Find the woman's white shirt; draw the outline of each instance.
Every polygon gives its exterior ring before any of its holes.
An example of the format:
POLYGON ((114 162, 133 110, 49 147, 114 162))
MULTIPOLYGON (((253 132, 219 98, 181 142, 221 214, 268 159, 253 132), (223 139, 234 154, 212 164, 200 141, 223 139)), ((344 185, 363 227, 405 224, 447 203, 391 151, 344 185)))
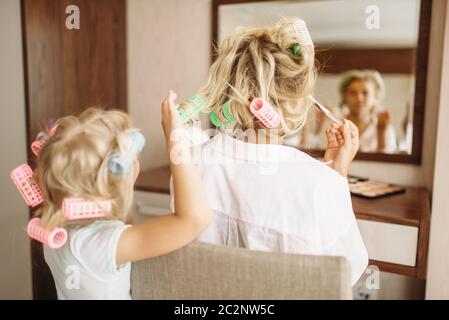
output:
POLYGON ((351 265, 353 285, 367 268, 368 256, 355 219, 347 180, 334 170, 303 152, 289 146, 246 143, 220 133, 207 142, 192 148, 192 155, 200 174, 207 194, 209 206, 214 212, 214 221, 197 240, 215 244, 232 246, 258 250, 321 255, 345 256, 351 265))

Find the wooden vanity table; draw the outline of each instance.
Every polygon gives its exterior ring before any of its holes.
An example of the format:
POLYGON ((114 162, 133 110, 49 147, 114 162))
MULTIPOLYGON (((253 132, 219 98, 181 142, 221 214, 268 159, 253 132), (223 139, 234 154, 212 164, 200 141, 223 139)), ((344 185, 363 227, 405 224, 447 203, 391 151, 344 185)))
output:
MULTIPOLYGON (((370 200, 352 196, 353 207, 361 233, 369 255, 371 266, 375 265, 382 271, 400 274, 422 279, 426 279, 426 269, 430 222, 430 208, 429 195, 425 188, 419 187, 406 187, 406 193, 370 200)), ((142 171, 135 185, 135 200, 136 212, 141 215, 158 215, 170 212, 169 206, 170 200, 169 189, 170 173, 169 166, 142 171)))

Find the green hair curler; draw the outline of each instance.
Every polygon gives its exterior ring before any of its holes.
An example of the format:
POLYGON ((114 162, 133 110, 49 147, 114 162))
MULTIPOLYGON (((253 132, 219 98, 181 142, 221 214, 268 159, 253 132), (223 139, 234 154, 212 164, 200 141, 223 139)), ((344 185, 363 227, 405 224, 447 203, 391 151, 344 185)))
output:
POLYGON ((177 109, 177 110, 181 119, 181 120, 183 123, 187 123, 188 122, 190 118, 188 114, 184 109, 180 108, 177 109))
POLYGON ((228 100, 223 106, 223 115, 227 121, 228 123, 232 123, 236 120, 235 119, 232 114, 231 114, 229 109, 230 105, 230 103, 228 100))
POLYGON ((302 56, 301 48, 299 43, 294 43, 292 47, 293 55, 299 58, 303 57, 302 56))
POLYGON ((181 121, 184 123, 188 122, 191 118, 192 117, 200 113, 204 108, 205 104, 203 100, 197 95, 193 95, 195 96, 190 97, 188 101, 191 106, 191 109, 187 111, 181 108, 178 108, 178 112, 181 118, 181 121))
POLYGON ((210 116, 210 119, 214 126, 219 127, 223 126, 225 124, 219 120, 216 111, 212 111, 214 112, 211 112, 209 118, 210 116))
MULTIPOLYGON (((229 100, 222 105, 222 111, 223 117, 227 120, 226 123, 232 123, 236 120, 235 119, 232 114, 231 114, 229 109, 230 105, 230 104, 229 100)), ((216 112, 217 111, 214 111, 210 113, 210 119, 213 124, 217 127, 220 127, 224 125, 225 123, 219 120, 219 118, 216 112)))

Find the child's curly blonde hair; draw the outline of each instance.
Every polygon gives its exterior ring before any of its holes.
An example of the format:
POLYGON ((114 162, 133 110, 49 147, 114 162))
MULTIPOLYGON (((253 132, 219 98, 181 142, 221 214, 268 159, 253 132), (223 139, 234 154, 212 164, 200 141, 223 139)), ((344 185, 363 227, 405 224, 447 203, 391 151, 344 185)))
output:
POLYGON ((108 160, 113 152, 123 153, 127 148, 129 141, 127 134, 130 130, 134 130, 130 119, 126 113, 117 110, 105 111, 98 108, 89 108, 78 117, 74 116, 69 116, 59 119, 56 123, 56 129, 54 133, 43 146, 37 160, 37 168, 35 176, 43 192, 45 200, 42 206, 36 212, 36 216, 41 217, 41 226, 51 229, 57 226, 84 225, 94 220, 72 222, 64 221, 61 208, 63 199, 67 197, 80 197, 90 201, 111 200, 112 208, 106 219, 124 219, 132 206, 134 178, 133 174, 115 175, 108 171, 108 160))
POLYGON ((316 80, 315 55, 313 46, 306 43, 299 43, 294 27, 297 18, 285 18, 273 26, 262 28, 243 28, 225 38, 218 49, 217 58, 210 69, 207 83, 199 90, 198 95, 204 102, 205 106, 203 111, 207 113, 215 111, 220 121, 226 123, 223 113, 224 103, 229 101, 229 111, 236 120, 232 127, 244 130, 265 128, 254 116, 249 109, 250 102, 255 98, 260 97, 270 102, 281 116, 281 126, 279 130, 279 135, 289 135, 297 133, 305 123, 312 103, 308 97, 313 91, 316 80), (296 44, 299 49, 299 54, 294 49, 296 44))

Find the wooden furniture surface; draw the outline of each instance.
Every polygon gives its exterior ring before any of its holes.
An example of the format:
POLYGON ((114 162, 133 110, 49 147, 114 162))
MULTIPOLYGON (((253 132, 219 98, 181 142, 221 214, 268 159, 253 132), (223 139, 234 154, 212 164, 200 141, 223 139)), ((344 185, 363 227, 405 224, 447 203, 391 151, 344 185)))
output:
MULTIPOLYGON (((370 265, 377 265, 381 271, 396 273, 416 277, 420 279, 426 279, 426 268, 428 244, 430 225, 430 208, 429 195, 426 189, 422 187, 407 187, 405 193, 385 197, 372 200, 352 196, 353 209, 358 220, 372 221, 403 226, 408 226, 418 228, 418 240, 416 258, 416 264, 414 267, 387 262, 374 260, 370 260, 370 265)), ((169 184, 170 178, 170 170, 168 166, 142 171, 137 180, 135 187, 136 190, 154 193, 169 194, 170 190, 169 184)))
MULTIPOLYGON (((106 109, 112 108, 126 110, 126 44, 125 33, 126 0, 22 0, 22 25, 24 56, 25 97, 26 105, 27 145, 31 144, 37 133, 45 128, 49 120, 55 120, 63 116, 79 113, 90 106, 100 106, 106 109), (65 9, 72 4, 79 7, 80 29, 67 29, 65 20, 71 15, 65 9)), ((34 299, 56 299, 56 292, 50 272, 42 256, 42 245, 33 241, 32 246, 33 286, 34 299)), ((28 163, 32 164, 35 158, 28 147, 28 163)))

